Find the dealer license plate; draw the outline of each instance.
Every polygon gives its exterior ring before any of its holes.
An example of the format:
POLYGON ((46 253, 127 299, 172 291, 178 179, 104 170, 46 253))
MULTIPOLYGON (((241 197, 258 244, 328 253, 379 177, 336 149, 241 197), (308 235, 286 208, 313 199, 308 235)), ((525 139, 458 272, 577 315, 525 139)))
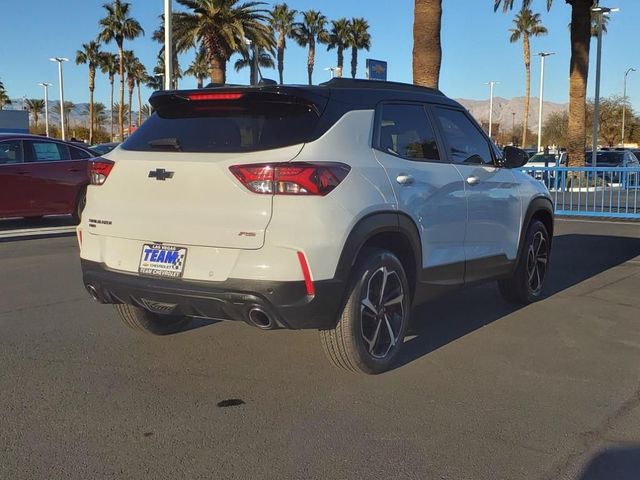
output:
POLYGON ((163 244, 144 244, 142 250, 141 258, 139 268, 139 273, 145 275, 178 278, 182 277, 188 249, 181 247, 163 244))

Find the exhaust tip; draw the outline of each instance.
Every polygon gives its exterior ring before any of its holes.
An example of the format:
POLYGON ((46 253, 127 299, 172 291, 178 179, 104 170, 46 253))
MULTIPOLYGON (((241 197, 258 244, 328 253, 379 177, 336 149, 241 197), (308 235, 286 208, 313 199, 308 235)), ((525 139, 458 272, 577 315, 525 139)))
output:
POLYGON ((249 311, 249 319, 250 323, 259 328, 264 329, 271 329, 274 325, 272 320, 268 314, 263 310, 257 307, 253 308, 249 311))
POLYGON ((97 291, 96 287, 90 284, 85 285, 85 287, 92 298, 94 300, 98 302, 102 303, 97 291))

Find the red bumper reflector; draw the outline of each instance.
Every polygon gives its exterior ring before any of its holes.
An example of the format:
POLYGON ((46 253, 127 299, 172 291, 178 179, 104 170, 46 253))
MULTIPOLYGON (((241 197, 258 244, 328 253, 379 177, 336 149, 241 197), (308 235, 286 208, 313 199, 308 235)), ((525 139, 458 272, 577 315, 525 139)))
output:
POLYGON ((307 295, 311 296, 315 296, 315 291, 314 286, 309 267, 307 260, 303 252, 298 251, 297 254, 298 258, 304 278, 307 295))

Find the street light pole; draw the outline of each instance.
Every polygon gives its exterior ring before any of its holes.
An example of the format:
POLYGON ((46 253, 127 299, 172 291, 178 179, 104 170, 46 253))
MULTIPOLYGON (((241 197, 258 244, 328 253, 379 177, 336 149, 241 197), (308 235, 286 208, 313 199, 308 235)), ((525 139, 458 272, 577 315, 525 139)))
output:
POLYGON ((512 112, 512 144, 514 147, 516 143, 515 126, 515 119, 516 113, 514 112, 512 112))
POLYGON ((489 123, 489 131, 488 133, 491 140, 492 138, 492 125, 493 111, 494 89, 495 85, 499 84, 501 82, 494 81, 490 81, 485 83, 485 85, 489 85, 490 87, 490 102, 489 123))
POLYGON ((47 137, 49 137, 50 133, 49 132, 49 126, 48 103, 48 88, 53 85, 51 84, 53 83, 42 82, 37 84, 43 87, 44 87, 44 92, 45 92, 44 96, 45 106, 45 132, 47 137))
POLYGON ((323 70, 330 72, 330 78, 333 79, 335 75, 336 67, 327 67, 323 70))
POLYGON ((64 57, 54 57, 49 60, 58 63, 59 88, 60 100, 60 112, 62 136, 62 140, 66 140, 65 121, 64 98, 64 92, 63 79, 62 66, 63 62, 69 61, 64 57))
POLYGON ((597 167, 597 152, 599 128, 600 93, 601 61, 603 22, 603 15, 620 10, 617 8, 611 8, 598 6, 591 9, 592 12, 597 14, 597 49, 595 89, 593 130, 592 153, 592 166, 597 167))
POLYGON ((172 90, 173 70, 173 53, 172 30, 172 0, 164 0, 164 60, 165 61, 164 90, 172 90))
POLYGON ((625 145, 625 129, 626 111, 627 89, 627 77, 629 73, 633 71, 636 72, 635 68, 630 68, 626 70, 624 76, 623 99, 622 125, 622 135, 621 137, 622 139, 621 143, 623 150, 625 145))
POLYGON ((540 152, 542 151, 542 134, 543 112, 544 81, 544 73, 545 59, 547 56, 554 55, 556 52, 540 52, 537 54, 541 59, 541 67, 540 90, 539 107, 538 130, 538 140, 537 151, 540 152))

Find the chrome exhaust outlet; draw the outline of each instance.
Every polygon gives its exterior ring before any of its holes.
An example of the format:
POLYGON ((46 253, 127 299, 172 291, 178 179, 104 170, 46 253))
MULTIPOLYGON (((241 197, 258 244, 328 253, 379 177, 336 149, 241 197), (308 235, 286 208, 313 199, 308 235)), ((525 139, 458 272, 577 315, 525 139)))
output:
POLYGON ((251 309, 250 308, 248 316, 250 323, 258 328, 266 330, 274 328, 274 323, 270 317, 265 311, 260 308, 255 307, 251 309))

